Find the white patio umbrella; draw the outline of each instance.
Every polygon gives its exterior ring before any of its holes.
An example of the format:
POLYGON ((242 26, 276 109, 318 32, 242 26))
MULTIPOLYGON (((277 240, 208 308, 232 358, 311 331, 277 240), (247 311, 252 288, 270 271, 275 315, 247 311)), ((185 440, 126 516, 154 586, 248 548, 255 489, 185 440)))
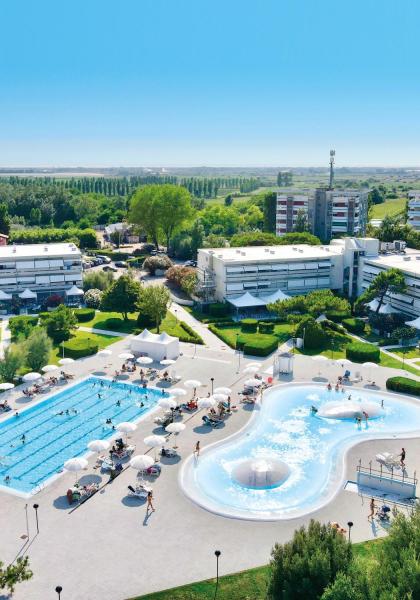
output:
POLYGON ((176 401, 170 398, 162 398, 158 403, 161 408, 166 409, 175 409, 177 405, 176 401))
POLYGON ((379 366, 375 363, 371 362, 364 362, 366 363, 362 363, 362 366, 367 368, 368 369, 368 373, 369 381, 371 378, 371 370, 376 368, 379 366))
POLYGON ((63 358, 58 361, 61 366, 62 364, 62 366, 71 364, 75 362, 75 360, 71 358, 63 358))
POLYGON ((253 375, 257 373, 260 369, 259 367, 255 366, 248 366, 241 372, 245 375, 253 375))
POLYGON ((213 408, 215 405, 215 400, 211 397, 207 397, 209 398, 202 398, 198 399, 197 404, 197 405, 199 409, 206 409, 213 408))
POLYGON ((47 365, 43 366, 41 370, 45 373, 51 372, 59 369, 59 367, 58 365, 49 364, 47 365))
POLYGON ((223 387, 219 387, 215 388, 214 393, 218 393, 223 394, 230 395, 232 392, 231 388, 221 386, 223 387))
POLYGON ((99 453, 109 449, 110 445, 109 441, 103 440, 94 440, 90 442, 89 442, 87 446, 89 450, 99 453))
POLYGON ((66 461, 64 464, 64 469, 71 472, 75 472, 76 474, 76 483, 78 479, 77 474, 80 470, 86 469, 88 465, 88 461, 85 459, 80 457, 76 457, 66 461))
POLYGON ((97 355, 103 357, 108 357, 112 355, 112 351, 107 349, 102 349, 97 352, 97 355))
POLYGON ((184 382, 184 386, 189 389, 195 389, 202 386, 202 382, 198 380, 190 379, 192 380, 187 380, 184 382))
MULTIPOLYGON (((168 433, 172 433, 176 436, 180 433, 185 430, 186 426, 184 423, 177 422, 179 423, 170 423, 165 429, 168 433)), ((177 447, 176 442, 176 438, 175 440, 175 444, 173 447, 175 450, 177 447)))
POLYGON ((39 373, 33 372, 29 372, 22 377, 22 380, 25 382, 30 382, 38 380, 43 376, 39 373))
POLYGON ((137 455, 132 458, 129 463, 130 467, 136 470, 141 473, 142 473, 154 464, 154 459, 148 455, 144 454, 142 455, 137 455))
POLYGON ((161 365, 166 366, 172 365, 176 363, 176 361, 172 359, 164 359, 160 361, 160 363, 161 365))
POLYGON ((253 388, 261 386, 263 382, 262 381, 262 380, 254 378, 252 378, 245 381, 245 386, 249 387, 253 387, 253 388))
POLYGON ((220 393, 216 393, 211 396, 214 400, 216 402, 226 402, 228 398, 228 395, 220 393))
POLYGON ((120 422, 122 423, 117 424, 116 429, 120 432, 127 434, 132 432, 136 430, 137 429, 137 425, 133 423, 129 422, 120 422))
POLYGON ((129 360, 134 358, 134 355, 132 353, 128 352, 123 352, 118 355, 119 358, 125 360, 129 360))
POLYGON ((153 359, 151 357, 145 356, 141 356, 137 358, 136 361, 138 364, 142 364, 144 365, 153 363, 153 359))
POLYGON ((166 442, 166 438, 163 436, 155 435, 151 435, 144 438, 144 442, 146 446, 150 447, 155 449, 154 456, 155 456, 155 460, 156 462, 156 448, 160 447, 164 447, 164 446, 166 442))
POLYGON ((343 358, 345 359, 338 359, 340 360, 336 361, 342 365, 352 365, 353 363, 349 359, 343 358))
MULTIPOLYGON (((311 357, 313 361, 319 362, 320 363, 324 363, 328 361, 328 358, 322 355, 316 355, 311 357)), ((321 374, 321 368, 319 368, 318 373, 319 377, 321 374)))
POLYGON ((9 382, 5 382, 0 384, 0 389, 1 391, 5 391, 13 389, 15 386, 15 384, 9 382))
POLYGON ((170 395, 176 397, 186 396, 187 394, 186 390, 185 390, 181 388, 174 388, 170 390, 170 395))

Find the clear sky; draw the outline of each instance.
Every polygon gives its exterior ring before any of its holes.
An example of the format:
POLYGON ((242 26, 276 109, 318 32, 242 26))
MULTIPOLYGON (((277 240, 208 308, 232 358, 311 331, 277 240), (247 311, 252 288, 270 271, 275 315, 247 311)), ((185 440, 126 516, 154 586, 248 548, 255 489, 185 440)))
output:
POLYGON ((284 166, 326 164, 330 147, 337 149, 337 166, 364 165, 420 165, 420 2, 414 0, 92 0, 12 0, 2 3, 0 46, 0 165, 175 166, 205 165, 284 166))

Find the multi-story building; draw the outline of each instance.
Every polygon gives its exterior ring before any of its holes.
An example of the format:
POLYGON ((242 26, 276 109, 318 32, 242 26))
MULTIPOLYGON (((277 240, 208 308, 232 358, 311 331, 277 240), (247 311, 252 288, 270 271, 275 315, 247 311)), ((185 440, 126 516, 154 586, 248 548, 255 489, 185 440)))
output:
POLYGON ((82 263, 80 250, 73 243, 58 243, 56 244, 17 245, 0 246, 0 301, 5 302, 10 301, 14 296, 30 302, 36 303, 55 293, 64 297, 80 296, 84 293, 79 287, 82 283, 82 263))
POLYGON ((300 191, 277 191, 276 216, 276 235, 281 236, 295 230, 297 218, 300 213, 304 215, 308 224, 308 228, 312 229, 314 199, 310 192, 300 191))
POLYGON ((414 190, 408 192, 408 224, 412 226, 416 231, 420 231, 420 190, 414 190))
POLYGON ((348 190, 332 190, 319 188, 315 192, 315 197, 313 223, 313 233, 323 241, 328 241, 333 237, 342 235, 357 236, 364 236, 366 232, 366 228, 368 220, 368 191, 348 190))

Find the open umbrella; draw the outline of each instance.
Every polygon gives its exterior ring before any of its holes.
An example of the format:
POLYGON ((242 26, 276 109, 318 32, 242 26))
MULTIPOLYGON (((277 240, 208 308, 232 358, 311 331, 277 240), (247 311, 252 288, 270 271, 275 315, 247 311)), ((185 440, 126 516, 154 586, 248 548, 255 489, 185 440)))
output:
POLYGON ((1 391, 5 391, 13 389, 16 386, 12 383, 8 382, 5 382, 0 384, 0 389, 1 391))
POLYGON ((153 363, 153 359, 151 357, 145 356, 139 356, 136 361, 138 364, 142 364, 144 365, 153 363))
POLYGON ((176 363, 176 361, 172 359, 164 359, 160 361, 160 363, 161 365, 166 366, 172 365, 176 363))
POLYGON ((362 363, 362 366, 368 368, 368 373, 369 381, 371 378, 371 370, 376 368, 379 366, 375 363, 371 362, 362 363))
POLYGON ((243 374, 248 375, 252 375, 258 373, 258 372, 260 369, 259 367, 250 365, 252 366, 248 366, 243 370, 243 374))
POLYGON ((102 349, 97 352, 97 355, 103 357, 108 357, 112 355, 112 351, 107 349, 102 349))
POLYGON ((81 470, 86 469, 88 465, 88 461, 85 459, 80 457, 76 457, 66 461, 64 464, 64 469, 71 472, 75 472, 76 474, 76 483, 77 481, 77 473, 81 470))
POLYGON ((58 365, 49 364, 47 365, 43 366, 41 370, 45 373, 51 372, 59 369, 59 367, 58 365))
POLYGON ((228 396, 225 394, 220 393, 216 393, 211 397, 213 398, 215 402, 225 402, 228 400, 228 396))
POLYGON ((158 403, 161 408, 166 409, 175 409, 177 405, 176 401, 170 398, 162 398, 158 403))
POLYGON ((123 352, 118 355, 119 358, 123 360, 130 360, 134 358, 134 356, 132 353, 128 352, 123 352))
POLYGON ((144 438, 144 442, 146 446, 150 447, 155 449, 155 462, 156 460, 156 448, 160 447, 164 447, 164 446, 166 442, 166 438, 163 436, 155 435, 151 435, 144 438))
POLYGON ((71 364, 75 362, 75 360, 71 358, 63 358, 58 361, 60 365, 67 365, 71 364))
POLYGON ((253 387, 253 388, 261 386, 263 382, 262 380, 254 378, 252 378, 245 381, 245 386, 249 387, 253 387))
POLYGON ((142 455, 137 455, 131 458, 129 463, 130 467, 136 470, 141 473, 142 473, 154 464, 154 459, 148 455, 144 454, 142 455))
POLYGON ((137 429, 137 425, 133 423, 129 422, 120 422, 122 423, 117 424, 116 429, 120 432, 127 434, 132 432, 136 430, 137 429))
POLYGON ((228 387, 217 387, 216 389, 215 387, 214 393, 217 393, 229 395, 232 393, 232 389, 228 387))
POLYGON ((29 372, 22 377, 22 380, 25 382, 30 382, 38 380, 43 376, 39 373, 33 372, 29 372))
POLYGON ((350 365, 354 363, 348 359, 344 358, 345 359, 340 359, 336 361, 342 365, 342 366, 346 365, 350 365))
POLYGON ((211 397, 207 397, 209 398, 202 398, 198 399, 197 404, 197 405, 199 409, 206 409, 213 408, 215 405, 215 400, 211 397))
POLYGON ((90 442, 89 442, 87 446, 89 450, 99 453, 109 449, 110 445, 109 441, 103 440, 94 440, 90 442))
POLYGON ((179 397, 184 396, 187 394, 186 390, 185 390, 181 388, 174 388, 170 390, 170 395, 175 397, 179 397))
POLYGON ((192 380, 187 380, 184 382, 184 386, 188 389, 195 389, 202 386, 202 382, 198 380, 190 379, 192 380))
MULTIPOLYGON (((177 422, 179 423, 170 423, 165 429, 168 433, 172 433, 176 436, 184 430, 185 430, 186 426, 184 423, 177 422)), ((173 447, 175 449, 177 448, 176 441, 173 447)))
MULTIPOLYGON (((328 358, 322 355, 316 355, 311 357, 313 361, 319 362, 320 363, 324 362, 324 363, 328 361, 328 358)), ((322 375, 321 374, 321 369, 319 368, 318 372, 318 376, 322 375)))

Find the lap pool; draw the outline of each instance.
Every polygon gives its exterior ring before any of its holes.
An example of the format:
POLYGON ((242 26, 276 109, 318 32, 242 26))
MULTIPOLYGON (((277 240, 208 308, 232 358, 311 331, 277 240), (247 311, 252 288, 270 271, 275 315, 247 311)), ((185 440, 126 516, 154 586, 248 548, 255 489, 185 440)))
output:
POLYGON ((258 407, 246 427, 233 436, 206 448, 197 459, 190 457, 184 464, 180 474, 180 484, 187 496, 204 508, 225 516, 259 520, 287 519, 309 513, 329 501, 338 490, 344 474, 343 457, 347 448, 365 439, 403 437, 420 431, 420 403, 410 398, 384 393, 348 388, 345 393, 326 390, 325 386, 289 384, 276 387, 264 393, 262 405, 258 407), (368 414, 367 423, 363 412, 368 414))
POLYGON ((48 479, 62 471, 64 462, 73 457, 87 454, 87 442, 97 439, 104 439, 116 434, 111 425, 105 423, 107 419, 111 419, 114 425, 124 421, 136 421, 155 407, 158 401, 163 395, 161 391, 155 388, 144 389, 133 384, 109 381, 105 379, 92 377, 66 387, 52 396, 20 412, 18 417, 12 415, 0 423, 0 487, 24 494, 29 494, 38 491, 48 479), (21 442, 24 435, 25 443, 21 442))

